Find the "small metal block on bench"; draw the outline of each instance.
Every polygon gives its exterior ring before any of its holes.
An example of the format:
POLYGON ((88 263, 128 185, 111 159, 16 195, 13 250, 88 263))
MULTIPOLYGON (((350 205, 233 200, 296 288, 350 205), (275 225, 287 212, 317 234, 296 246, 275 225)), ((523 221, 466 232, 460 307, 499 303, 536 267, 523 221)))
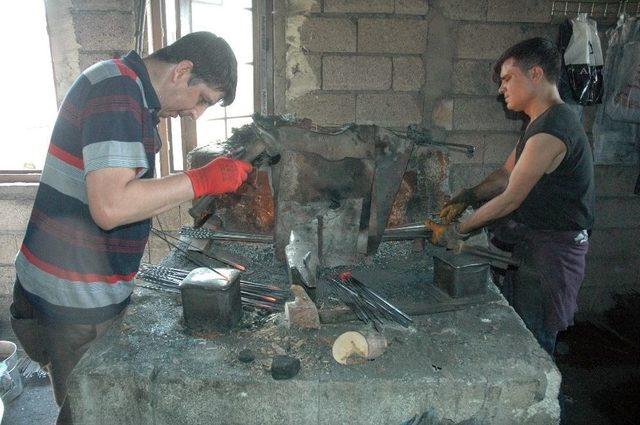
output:
POLYGON ((194 329, 203 329, 224 332, 231 330, 242 318, 242 309, 240 287, 240 272, 234 269, 226 268, 217 268, 213 270, 205 267, 193 269, 180 284, 184 319, 187 327, 194 329))
POLYGON ((479 258, 468 254, 457 254, 447 251, 434 255, 434 284, 450 296, 454 298, 481 295, 486 292, 487 287, 490 275, 490 267, 488 261, 479 258))

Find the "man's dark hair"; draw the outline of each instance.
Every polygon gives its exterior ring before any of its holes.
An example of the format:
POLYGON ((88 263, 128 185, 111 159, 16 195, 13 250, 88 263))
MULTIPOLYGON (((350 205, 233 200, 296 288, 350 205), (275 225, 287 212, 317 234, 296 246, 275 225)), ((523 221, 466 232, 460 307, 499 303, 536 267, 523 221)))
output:
POLYGON ((541 67, 547 80, 553 83, 557 83, 561 70, 561 55, 559 50, 554 42, 548 39, 540 37, 536 37, 522 41, 506 50, 497 61, 494 67, 494 74, 493 78, 496 83, 500 84, 500 75, 502 66, 504 62, 512 57, 517 65, 524 73, 536 65, 541 67))
POLYGON ((237 82, 237 60, 231 48, 225 40, 209 32, 202 31, 188 34, 182 37, 171 44, 152 53, 148 57, 169 63, 177 63, 183 60, 188 60, 193 63, 192 76, 188 85, 196 84, 203 81, 212 88, 221 88, 224 92, 223 106, 228 106, 234 101, 237 82))

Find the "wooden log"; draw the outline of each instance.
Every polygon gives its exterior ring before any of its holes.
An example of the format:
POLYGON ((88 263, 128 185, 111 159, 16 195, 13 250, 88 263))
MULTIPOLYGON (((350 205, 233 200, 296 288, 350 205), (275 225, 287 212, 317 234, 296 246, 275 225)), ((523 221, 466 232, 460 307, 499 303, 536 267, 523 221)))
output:
POLYGON ((332 349, 332 355, 337 362, 344 365, 361 364, 368 360, 372 360, 380 356, 385 350, 387 346, 387 341, 383 334, 375 332, 368 332, 364 333, 353 331, 348 331, 339 336, 334 343, 332 349))

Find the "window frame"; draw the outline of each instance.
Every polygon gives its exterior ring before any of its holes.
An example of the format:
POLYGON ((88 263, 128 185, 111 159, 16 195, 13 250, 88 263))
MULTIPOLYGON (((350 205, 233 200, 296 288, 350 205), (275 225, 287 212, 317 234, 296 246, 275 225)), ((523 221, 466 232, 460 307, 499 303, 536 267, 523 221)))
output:
MULTIPOLYGON (((253 87, 254 111, 267 115, 273 114, 273 37, 273 22, 272 13, 274 5, 273 0, 252 0, 253 32, 253 71, 254 83, 253 87)), ((173 148, 175 142, 172 135, 172 121, 167 118, 162 118, 158 128, 162 146, 159 156, 159 176, 163 177, 175 172, 182 172, 174 169, 174 152, 182 152, 183 171, 188 169, 187 157, 188 153, 197 147, 197 136, 196 121, 185 118, 180 118, 181 151, 173 148)), ((167 26, 165 0, 150 0, 146 30, 153 51, 167 45, 167 26)), ((176 38, 191 32, 192 24, 191 15, 192 11, 191 6, 193 0, 174 0, 176 25, 176 38)), ((247 117, 248 115, 228 117, 225 109, 224 117, 217 118, 211 121, 226 121, 230 119, 247 117)))

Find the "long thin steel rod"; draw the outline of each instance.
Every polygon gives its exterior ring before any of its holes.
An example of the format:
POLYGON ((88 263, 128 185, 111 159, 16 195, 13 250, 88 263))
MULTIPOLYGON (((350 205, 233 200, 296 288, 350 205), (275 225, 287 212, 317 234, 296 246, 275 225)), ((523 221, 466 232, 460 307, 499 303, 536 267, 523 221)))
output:
MULTIPOLYGON (((209 254, 200 251, 202 255, 206 257, 223 263, 237 269, 242 271, 247 270, 245 266, 226 259, 209 254)), ((171 238, 187 245, 187 247, 198 248, 193 245, 187 242, 182 241, 182 240, 171 235, 165 232, 162 232, 165 236, 171 238)), ((190 257, 189 260, 193 260, 190 257)))
MULTIPOLYGON (((156 229, 152 228, 151 231, 172 247, 183 254, 186 258, 187 254, 187 250, 180 247, 170 241, 165 237, 163 233, 157 231, 156 229)), ((188 259, 191 261, 200 266, 209 268, 207 265, 200 261, 193 259, 188 259)), ((210 269, 220 276, 226 281, 228 281, 228 277, 214 269, 210 269)))

